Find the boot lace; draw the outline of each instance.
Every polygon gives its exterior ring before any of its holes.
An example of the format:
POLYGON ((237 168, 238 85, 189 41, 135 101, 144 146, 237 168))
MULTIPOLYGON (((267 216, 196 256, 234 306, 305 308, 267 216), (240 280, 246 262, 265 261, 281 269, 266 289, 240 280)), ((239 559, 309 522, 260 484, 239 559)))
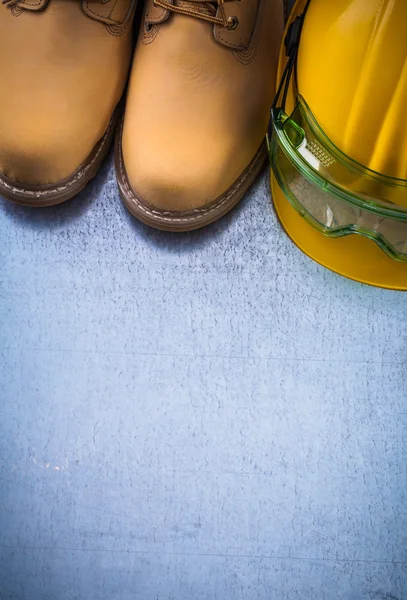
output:
POLYGON ((10 8, 14 7, 18 2, 20 0, 2 0, 2 2, 1 3, 7 7, 10 8))
POLYGON ((237 1, 235 0, 174 0, 174 5, 166 0, 153 0, 155 6, 160 7, 171 12, 177 13, 193 17, 230 29, 235 29, 238 24, 238 20, 236 16, 226 17, 224 6, 226 2, 237 1), (219 11, 219 16, 216 15, 219 11))

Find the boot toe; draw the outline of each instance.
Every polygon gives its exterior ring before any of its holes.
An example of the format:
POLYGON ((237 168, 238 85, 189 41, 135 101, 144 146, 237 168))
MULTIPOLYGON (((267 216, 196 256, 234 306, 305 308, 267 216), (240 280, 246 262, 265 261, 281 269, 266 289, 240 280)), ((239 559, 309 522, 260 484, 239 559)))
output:
POLYGON ((264 147, 246 147, 240 152, 236 152, 236 143, 231 137, 218 135, 214 144, 214 136, 209 132, 191 137, 190 143, 185 139, 180 142, 179 137, 188 135, 187 130, 174 131, 168 136, 168 125, 164 136, 152 138, 131 135, 132 127, 127 133, 125 125, 123 135, 117 139, 116 158, 118 181, 126 205, 133 214, 148 224, 163 229, 186 230, 200 227, 219 218, 239 201, 256 177, 266 157, 264 147), (173 139, 177 140, 175 153, 173 139))
POLYGON ((83 136, 83 132, 77 131, 72 126, 64 131, 61 126, 56 125, 48 130, 37 130, 32 126, 29 134, 15 126, 11 135, 1 137, 0 152, 0 172, 7 178, 23 187, 55 185, 67 178, 79 167, 92 150, 92 144, 84 140, 78 148, 78 140, 83 136))
POLYGON ((29 123, 13 121, 13 127, 0 126, 0 194, 11 200, 24 204, 35 206, 45 206, 59 203, 72 197, 81 191, 95 174, 100 163, 107 152, 113 131, 114 118, 105 132, 103 123, 99 123, 103 130, 84 126, 83 118, 67 119, 64 123, 60 118, 48 119, 47 127, 42 126, 34 119, 29 123))

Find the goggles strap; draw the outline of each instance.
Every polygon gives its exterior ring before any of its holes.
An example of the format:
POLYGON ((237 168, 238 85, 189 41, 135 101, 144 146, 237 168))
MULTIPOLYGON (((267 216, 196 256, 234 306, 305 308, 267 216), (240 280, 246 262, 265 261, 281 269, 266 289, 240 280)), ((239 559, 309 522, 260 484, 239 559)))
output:
MULTIPOLYGON (((277 91, 272 104, 272 119, 274 109, 278 107, 281 94, 283 94, 280 106, 284 111, 285 108, 290 82, 295 68, 299 45, 304 19, 311 0, 308 0, 303 12, 295 18, 289 27, 284 41, 286 53, 288 59, 277 91)), ((272 120, 269 126, 269 136, 271 136, 272 128, 272 120)))

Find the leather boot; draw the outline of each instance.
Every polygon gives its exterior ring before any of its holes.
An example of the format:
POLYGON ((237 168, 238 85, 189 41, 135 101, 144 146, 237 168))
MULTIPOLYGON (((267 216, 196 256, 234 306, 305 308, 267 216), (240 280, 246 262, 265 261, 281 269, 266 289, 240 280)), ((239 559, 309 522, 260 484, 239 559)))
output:
POLYGON ((177 231, 196 229, 216 220, 232 208, 243 196, 258 175, 266 159, 265 138, 276 82, 276 67, 283 30, 283 0, 147 0, 140 34, 134 57, 124 118, 116 138, 116 168, 119 187, 126 206, 138 219, 156 228, 177 231))
POLYGON ((127 80, 132 52, 132 23, 136 0, 4 0, 0 10, 0 169, 0 194, 19 203, 34 206, 47 206, 67 200, 79 192, 96 173, 108 150, 118 116, 117 107, 127 80))

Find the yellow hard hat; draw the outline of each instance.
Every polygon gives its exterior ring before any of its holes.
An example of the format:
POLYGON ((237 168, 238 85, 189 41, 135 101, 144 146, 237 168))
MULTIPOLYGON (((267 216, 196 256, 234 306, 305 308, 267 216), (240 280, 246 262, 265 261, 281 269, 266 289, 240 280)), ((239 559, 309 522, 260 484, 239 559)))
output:
POLYGON ((288 22, 279 65, 279 87, 273 107, 268 141, 272 172, 271 184, 275 208, 284 228, 298 247, 317 262, 338 273, 355 280, 384 288, 407 290, 407 0, 297 0, 288 22))

